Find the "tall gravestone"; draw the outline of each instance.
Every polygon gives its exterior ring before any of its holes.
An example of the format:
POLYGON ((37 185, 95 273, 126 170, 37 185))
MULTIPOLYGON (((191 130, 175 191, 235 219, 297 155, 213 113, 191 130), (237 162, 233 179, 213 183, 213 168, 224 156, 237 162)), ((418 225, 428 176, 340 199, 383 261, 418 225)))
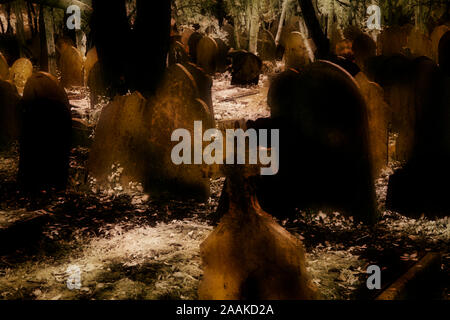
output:
POLYGON ((29 60, 25 58, 21 58, 17 60, 16 60, 12 66, 11 65, 10 74, 10 78, 11 80, 17 88, 18 89, 19 93, 22 93, 26 83, 33 73, 33 66, 30 60, 29 60))
POLYGON ((64 90, 53 76, 40 72, 32 76, 28 81, 25 87, 21 109, 21 116, 22 128, 20 136, 20 157, 18 181, 23 189, 34 192, 43 190, 54 189, 60 190, 66 187, 68 176, 72 129, 71 115, 67 97, 64 90))
POLYGON ((219 51, 219 47, 214 39, 207 36, 205 36, 198 42, 197 49, 197 56, 196 60, 198 65, 204 69, 206 73, 211 74, 215 74, 217 67, 217 63, 219 51))
POLYGON ((191 58, 191 60, 195 63, 197 63, 197 47, 200 41, 203 37, 203 35, 202 34, 198 32, 193 32, 189 38, 188 42, 189 54, 191 58))
POLYGON ((307 209, 340 210, 344 213, 354 215, 358 220, 373 221, 377 214, 375 200, 374 183, 371 159, 368 146, 369 140, 367 107, 357 85, 351 76, 342 68, 329 62, 324 61, 312 64, 298 74, 293 70, 281 75, 272 83, 268 100, 272 113, 273 127, 280 127, 280 170, 276 176, 262 176, 258 190, 258 198, 265 210, 276 215, 290 213, 294 208, 307 209))

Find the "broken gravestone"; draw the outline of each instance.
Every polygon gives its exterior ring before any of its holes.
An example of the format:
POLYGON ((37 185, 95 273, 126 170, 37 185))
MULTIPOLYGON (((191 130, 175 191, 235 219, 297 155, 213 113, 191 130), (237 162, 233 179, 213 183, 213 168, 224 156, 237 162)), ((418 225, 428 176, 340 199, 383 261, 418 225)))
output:
POLYGON ((260 58, 255 55, 244 50, 240 50, 229 53, 232 59, 232 78, 231 85, 257 85, 259 82, 259 78, 262 71, 262 62, 260 58))
POLYGON ((201 300, 310 300, 317 298, 316 290, 311 283, 306 270, 305 250, 300 240, 281 227, 272 217, 261 209, 252 188, 244 168, 230 168, 225 169, 228 180, 228 187, 223 191, 228 193, 229 204, 228 209, 217 227, 201 245, 201 255, 203 263, 204 274, 199 287, 198 295, 201 300))
POLYGON ((66 187, 68 176, 72 126, 71 115, 67 97, 62 95, 64 91, 56 80, 51 75, 40 72, 31 77, 25 87, 21 110, 21 116, 22 128, 20 138, 20 157, 18 177, 18 182, 24 190, 35 192, 53 189, 61 190, 66 187))
POLYGON ((286 68, 291 68, 301 70, 310 62, 304 42, 303 37, 300 32, 292 32, 287 39, 286 43, 285 52, 285 60, 286 68))
POLYGON ((84 84, 83 75, 83 58, 79 50, 73 46, 69 46, 62 51, 60 55, 60 59, 59 63, 61 71, 61 82, 64 87, 69 88, 75 86, 81 86, 84 84))
POLYGON ((193 77, 183 66, 176 64, 167 70, 162 83, 155 96, 149 102, 137 92, 127 96, 118 96, 103 110, 96 129, 94 142, 91 151, 89 162, 90 171, 100 184, 107 183, 112 165, 119 163, 123 169, 121 180, 122 185, 126 187, 130 181, 141 182, 146 190, 156 196, 184 197, 202 199, 209 197, 209 181, 204 174, 204 166, 187 164, 175 165, 172 161, 171 156, 172 148, 179 143, 171 141, 172 133, 177 129, 187 129, 193 138, 194 132, 194 121, 202 121, 204 130, 215 127, 207 106, 199 97, 197 86, 193 77))
POLYGON ((371 158, 369 150, 369 134, 367 108, 363 97, 354 79, 342 68, 329 62, 323 61, 308 66, 300 73, 289 71, 274 79, 270 89, 268 102, 272 112, 273 127, 280 128, 280 170, 276 176, 262 176, 258 189, 258 198, 263 208, 268 212, 278 216, 292 213, 295 208, 304 209, 339 210, 362 221, 374 221, 377 215, 371 158))
POLYGON ((204 69, 206 73, 210 74, 214 74, 216 71, 219 48, 215 40, 205 35, 198 43, 197 48, 197 63, 200 67, 204 69))
POLYGON ((20 97, 15 86, 11 82, 7 81, 0 80, 0 150, 7 147, 14 141, 18 139, 19 135, 19 107, 20 97))
POLYGON ((0 51, 0 80, 5 80, 5 81, 9 79, 9 67, 7 62, 2 53, 0 51))
POLYGON ((33 66, 30 60, 29 60, 25 58, 21 58, 17 60, 16 60, 12 66, 10 70, 10 78, 19 91, 19 93, 22 93, 26 83, 33 73, 33 66))

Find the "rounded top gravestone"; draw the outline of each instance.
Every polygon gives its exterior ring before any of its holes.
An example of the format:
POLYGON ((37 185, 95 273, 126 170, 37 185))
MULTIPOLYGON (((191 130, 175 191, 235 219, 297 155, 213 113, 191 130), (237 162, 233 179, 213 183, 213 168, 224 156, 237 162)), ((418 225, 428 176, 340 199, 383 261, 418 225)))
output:
POLYGON ((440 67, 447 76, 450 76, 450 31, 448 31, 442 37, 439 43, 438 55, 439 57, 439 65, 440 67))
POLYGON ((15 61, 10 70, 10 77, 12 81, 16 86, 18 88, 19 92, 21 92, 25 86, 26 83, 33 73, 33 66, 30 60, 29 60, 25 58, 21 58, 16 61, 15 61))
POLYGON ((94 47, 88 51, 86 55, 86 59, 84 65, 84 70, 85 82, 87 85, 87 81, 90 72, 98 60, 98 56, 97 52, 96 47, 94 47))
POLYGON ((65 48, 61 53, 60 59, 61 77, 61 82, 64 87, 81 86, 84 84, 83 77, 83 58, 79 50, 72 46, 65 48))
POLYGON ((28 80, 24 89, 23 98, 26 101, 30 101, 40 99, 46 99, 60 102, 64 104, 69 108, 69 102, 67 94, 63 87, 60 84, 57 78, 50 74, 45 72, 37 72, 31 76, 28 80))
POLYGON ((218 55, 219 51, 219 48, 215 40, 205 35, 198 43, 197 48, 197 64, 204 69, 206 73, 210 74, 214 74, 216 70, 217 60, 218 55))
POLYGON ((260 58, 264 61, 271 61, 275 60, 276 56, 276 48, 274 36, 272 34, 269 30, 261 30, 259 34, 258 47, 258 54, 260 58))
POLYGON ((189 53, 191 57, 192 61, 197 62, 197 47, 200 41, 203 37, 203 35, 202 34, 198 32, 195 32, 191 34, 188 41, 189 53))
POLYGON ((286 42, 285 49, 285 58, 286 68, 292 68, 300 70, 306 66, 310 62, 304 42, 303 38, 300 32, 294 31, 296 32, 291 32, 286 42))
POLYGON ((446 32, 450 31, 450 27, 446 25, 443 25, 436 27, 431 34, 432 50, 433 55, 433 59, 437 64, 439 61, 439 44, 442 37, 446 32))

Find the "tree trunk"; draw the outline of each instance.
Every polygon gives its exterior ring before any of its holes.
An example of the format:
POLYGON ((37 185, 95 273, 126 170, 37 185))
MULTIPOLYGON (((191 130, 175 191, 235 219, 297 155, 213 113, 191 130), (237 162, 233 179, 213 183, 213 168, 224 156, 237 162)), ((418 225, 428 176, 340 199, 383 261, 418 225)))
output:
POLYGON ((252 53, 257 54, 258 44, 258 37, 260 25, 259 12, 258 0, 252 0, 250 6, 251 4, 251 16, 250 20, 249 41, 249 51, 252 53))
POLYGON ((50 73, 55 76, 57 75, 56 48, 55 45, 54 34, 53 13, 51 8, 47 7, 41 6, 40 12, 41 48, 41 69, 46 71, 50 73))
POLYGON ((23 17, 23 11, 25 7, 25 3, 21 0, 17 0, 13 2, 13 5, 14 13, 16 17, 16 36, 19 43, 20 49, 20 56, 24 58, 25 54, 24 51, 26 43, 25 38, 24 24, 23 17))
POLYGON ((275 42, 278 47, 279 43, 279 42, 281 38, 284 22, 285 21, 288 4, 290 3, 290 0, 285 0, 283 1, 282 10, 278 27, 277 33, 275 38, 275 42))
POLYGON ((313 4, 311 0, 298 0, 306 25, 313 40, 316 45, 317 49, 317 54, 318 58, 322 59, 326 59, 330 54, 330 45, 329 41, 323 32, 315 11, 313 4))

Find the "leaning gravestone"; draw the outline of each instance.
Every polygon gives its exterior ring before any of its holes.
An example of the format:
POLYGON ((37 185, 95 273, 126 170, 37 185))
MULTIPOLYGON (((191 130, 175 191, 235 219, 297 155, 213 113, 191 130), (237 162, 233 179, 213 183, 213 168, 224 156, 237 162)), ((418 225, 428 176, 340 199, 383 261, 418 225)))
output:
POLYGON ((9 67, 7 62, 2 53, 0 51, 0 80, 8 80, 9 78, 9 67))
POLYGON ((19 93, 22 93, 26 83, 33 73, 33 66, 30 60, 29 60, 25 58, 21 58, 16 61, 15 61, 10 70, 10 78, 14 84, 18 89, 19 93))
POLYGON ((300 32, 292 32, 287 39, 286 43, 285 52, 285 60, 286 68, 291 68, 299 70, 303 69, 310 61, 307 52, 304 42, 303 38, 300 32))
POLYGON ((61 88, 57 80, 44 73, 37 73, 30 78, 25 87, 24 92, 21 117, 22 125, 20 140, 20 158, 18 178, 19 183, 23 189, 34 192, 43 190, 54 189, 60 190, 65 188, 67 183, 69 166, 69 160, 71 145, 72 122, 67 96, 61 96, 61 88))
POLYGON ((411 155, 413 146, 415 131, 414 125, 416 120, 416 112, 414 102, 414 93, 412 89, 412 61, 401 55, 396 55, 389 57, 382 57, 375 74, 375 82, 381 85, 385 92, 385 99, 390 107, 388 114, 388 118, 391 125, 391 130, 398 134, 396 145, 396 160, 403 162, 407 161, 411 155))
POLYGON ((193 32, 195 33, 192 33, 188 41, 189 54, 191 58, 191 60, 195 63, 197 63, 197 47, 200 41, 203 37, 203 35, 202 34, 198 32, 193 32))
POLYGON ((388 165, 388 140, 389 136, 388 127, 388 115, 389 107, 384 99, 384 90, 377 84, 368 80, 364 73, 360 72, 355 78, 355 79, 359 86, 362 94, 366 102, 368 118, 369 143, 370 147, 369 149, 372 160, 373 177, 378 177, 381 173, 382 169, 388 165))
POLYGON ((244 50, 240 50, 231 53, 230 55, 232 59, 232 78, 231 85, 258 85, 259 79, 262 69, 262 62, 260 58, 255 55, 244 50))
POLYGON ((145 189, 155 195, 207 199, 209 195, 209 181, 204 174, 204 166, 184 164, 178 166, 173 163, 171 157, 172 148, 179 142, 171 142, 172 133, 177 129, 188 129, 193 138, 194 121, 203 121, 203 130, 214 127, 208 108, 204 102, 198 98, 197 86, 193 77, 183 66, 176 64, 167 70, 163 81, 155 96, 149 102, 137 92, 127 96, 117 96, 102 112, 95 134, 95 138, 91 151, 89 162, 90 173, 101 183, 107 183, 112 165, 118 163, 123 167, 122 185, 126 186, 131 181, 143 183, 145 189))
POLYGON ((210 114, 214 119, 214 112, 212 99, 212 95, 211 91, 213 82, 211 77, 204 72, 201 68, 192 63, 187 63, 183 65, 187 70, 194 78, 198 89, 199 97, 201 99, 207 104, 210 114))
POLYGON ((66 48, 61 53, 60 59, 61 79, 62 85, 67 88, 75 86, 81 86, 84 84, 83 75, 83 58, 79 50, 72 46, 66 48))
POLYGON ((445 216, 450 209, 450 203, 448 199, 448 188, 444 187, 450 179, 450 172, 448 165, 450 158, 450 135, 449 108, 448 81, 431 59, 420 57, 413 62, 413 88, 415 96, 415 103, 417 114, 415 126, 416 134, 412 156, 403 168, 395 172, 390 178, 386 203, 388 209, 418 217, 423 214, 430 216, 445 216))
POLYGON ((276 56, 276 46, 274 37, 269 30, 261 30, 259 34, 258 43, 258 56, 264 61, 271 61, 275 60, 276 56))
POLYGON ((219 48, 215 40, 205 35, 198 43, 197 48, 197 58, 196 60, 198 65, 205 70, 205 72, 209 74, 213 74, 216 72, 217 62, 219 52, 219 48))
POLYGON ((168 65, 170 66, 179 63, 185 63, 189 61, 189 57, 185 47, 184 46, 181 42, 177 41, 172 41, 170 45, 168 56, 168 65))
POLYGON ((324 61, 312 64, 298 74, 291 72, 281 75, 272 85, 269 102, 271 110, 276 110, 272 119, 280 130, 280 155, 279 172, 274 176, 263 176, 258 187, 258 198, 264 210, 275 215, 284 215, 292 213, 294 209, 315 209, 340 211, 365 221, 373 221, 377 214, 370 152, 368 146, 369 140, 368 119, 365 102, 354 79, 342 68, 329 62, 324 61), (279 83, 287 83, 289 90, 279 83))
POLYGON ((95 47, 94 47, 88 51, 86 55, 86 59, 84 65, 84 71, 85 83, 87 86, 87 83, 90 71, 91 71, 94 66, 98 61, 98 56, 97 51, 95 47))
POLYGON ((14 141, 18 139, 19 135, 19 107, 20 97, 15 86, 11 83, 7 81, 0 80, 0 149, 7 147, 14 141))
POLYGON ((433 60, 437 63, 439 63, 439 44, 442 37, 446 32, 450 31, 450 27, 446 25, 442 25, 437 27, 433 30, 433 31, 431 35, 432 48, 432 52, 433 56, 432 55, 433 60))

